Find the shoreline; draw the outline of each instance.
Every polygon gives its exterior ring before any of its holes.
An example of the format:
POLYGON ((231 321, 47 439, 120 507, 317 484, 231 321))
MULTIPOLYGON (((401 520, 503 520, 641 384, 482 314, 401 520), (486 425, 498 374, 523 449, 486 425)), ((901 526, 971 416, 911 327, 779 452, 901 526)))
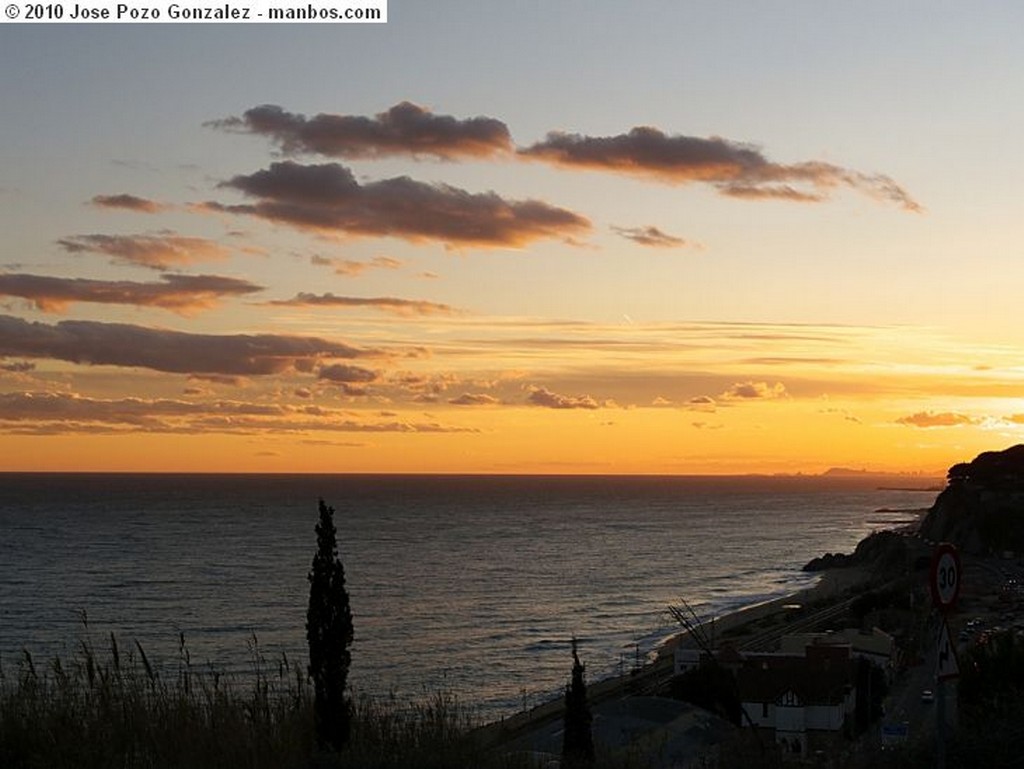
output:
MULTIPOLYGON (((782 616, 795 604, 802 606, 819 606, 844 600, 855 590, 868 587, 873 581, 873 574, 864 567, 834 567, 822 572, 817 582, 792 593, 738 608, 704 622, 700 627, 712 628, 712 638, 744 635, 754 630, 754 626, 782 616)), ((591 705, 608 700, 622 698, 637 694, 646 680, 665 674, 666 669, 674 666, 674 650, 682 645, 690 643, 690 630, 681 629, 658 644, 654 651, 654 659, 645 663, 637 672, 598 679, 587 684, 588 699, 591 705)), ((554 698, 531 708, 482 725, 476 729, 478 739, 494 747, 514 742, 529 733, 562 716, 564 705, 561 697, 554 698)))
MULTIPOLYGON (((713 626, 712 638, 740 633, 745 627, 785 613, 790 606, 798 605, 802 607, 837 600, 856 588, 866 586, 872 582, 872 573, 863 567, 849 566, 832 568, 821 572, 818 581, 812 585, 779 597, 741 607, 702 623, 701 627, 713 626)), ((669 655, 682 643, 688 640, 690 633, 686 630, 682 630, 661 644, 656 653, 656 658, 669 655)))

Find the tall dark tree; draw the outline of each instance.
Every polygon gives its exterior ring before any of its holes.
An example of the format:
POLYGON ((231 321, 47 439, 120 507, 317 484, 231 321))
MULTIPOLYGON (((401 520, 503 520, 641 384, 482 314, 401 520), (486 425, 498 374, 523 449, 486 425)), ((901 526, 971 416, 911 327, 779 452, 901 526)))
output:
POLYGON ((351 728, 351 708, 345 692, 351 657, 349 649, 354 635, 349 598, 345 585, 344 568, 338 556, 333 508, 319 500, 319 520, 316 526, 317 548, 308 577, 310 588, 306 627, 309 650, 309 675, 314 685, 314 703, 317 739, 321 746, 339 750, 347 743, 351 728))
POLYGON ((592 717, 587 701, 586 685, 584 679, 585 668, 580 662, 577 651, 577 640, 573 637, 572 642, 573 663, 571 681, 566 690, 562 758, 562 769, 579 769, 593 766, 595 761, 595 752, 591 729, 592 717))

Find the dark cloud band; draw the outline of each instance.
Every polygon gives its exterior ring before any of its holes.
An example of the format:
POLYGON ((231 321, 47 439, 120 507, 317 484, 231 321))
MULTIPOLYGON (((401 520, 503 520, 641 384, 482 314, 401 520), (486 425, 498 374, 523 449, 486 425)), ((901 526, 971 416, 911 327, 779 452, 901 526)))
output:
POLYGON ((170 274, 162 275, 160 282, 108 281, 9 273, 0 275, 0 295, 19 297, 32 301, 38 309, 48 312, 62 312, 68 305, 79 302, 157 307, 187 315, 213 307, 224 297, 247 295, 261 291, 263 287, 241 279, 210 275, 193 276, 170 274))
POLYGON ((591 222, 578 214, 536 200, 508 201, 493 193, 472 193, 447 185, 430 185, 404 176, 360 185, 350 170, 338 164, 302 165, 286 160, 254 174, 237 176, 222 184, 260 200, 252 205, 205 204, 210 210, 249 215, 302 228, 367 236, 391 236, 413 241, 439 241, 450 246, 518 247, 543 238, 569 239, 589 231, 591 222))
POLYGON ((311 370, 317 361, 334 358, 349 359, 381 356, 382 352, 313 337, 266 334, 248 335, 205 335, 125 324, 88 321, 62 321, 53 325, 26 321, 12 316, 0 315, 0 356, 53 359, 80 364, 136 367, 171 373, 194 373, 250 376, 280 373, 292 369, 311 370))
POLYGON ((211 122, 210 126, 226 130, 269 136, 287 153, 311 153, 348 159, 397 155, 430 156, 447 160, 466 157, 484 157, 512 152, 513 146, 507 126, 499 120, 483 117, 460 119, 446 115, 437 115, 425 108, 405 101, 373 117, 320 113, 311 118, 288 112, 276 105, 262 105, 246 111, 242 116, 211 122))
POLYGON ((827 199, 831 190, 837 187, 848 187, 878 199, 895 203, 907 210, 920 211, 920 207, 903 188, 887 176, 866 174, 821 162, 802 162, 789 165, 770 162, 758 148, 717 137, 705 138, 666 134, 654 127, 635 127, 628 133, 603 138, 553 131, 542 141, 520 150, 520 156, 562 167, 601 170, 643 177, 667 183, 706 183, 714 186, 724 195, 745 198, 768 198, 815 202, 827 199))

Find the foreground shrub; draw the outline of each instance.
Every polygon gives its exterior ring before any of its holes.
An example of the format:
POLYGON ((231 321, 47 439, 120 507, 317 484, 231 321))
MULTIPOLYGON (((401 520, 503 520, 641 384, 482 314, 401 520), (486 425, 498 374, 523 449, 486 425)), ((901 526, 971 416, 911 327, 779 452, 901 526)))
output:
MULTIPOLYGON (((208 667, 193 666, 184 638, 180 639, 178 660, 165 667, 152 662, 138 643, 126 650, 111 635, 108 648, 100 655, 85 641, 70 659, 41 663, 26 652, 16 659, 0 659, 0 769, 341 769, 536 769, 555 761, 522 751, 510 755, 495 740, 481 739, 480 721, 449 692, 428 693, 414 701, 357 694, 351 698, 351 732, 348 744, 339 752, 321 750, 317 743, 312 689, 304 669, 284 657, 267 662, 254 638, 249 646, 253 674, 239 681, 208 667)), ((629 769, 648 765, 629 750, 597 757, 597 769, 629 769)))
POLYGON ((304 670, 283 656, 268 664, 254 639, 250 646, 253 674, 243 682, 192 664, 183 638, 178 663, 165 670, 152 662, 139 644, 124 651, 112 635, 108 650, 101 656, 85 641, 70 661, 55 659, 43 665, 26 652, 19 659, 0 663, 0 766, 4 769, 109 769, 298 769, 312 766, 381 769, 404 767, 482 767, 502 765, 499 758, 484 754, 469 736, 475 723, 466 708, 449 694, 434 694, 419 702, 404 702, 393 696, 382 701, 363 695, 353 700, 350 742, 341 753, 322 753, 317 747, 312 691, 304 670))
POLYGON ((212 670, 195 670, 182 637, 178 665, 168 674, 153 666, 140 644, 124 652, 112 634, 108 654, 101 660, 88 642, 82 642, 78 653, 68 663, 57 658, 41 667, 26 650, 12 674, 10 664, 0 667, 0 767, 247 767, 251 768, 301 766, 312 736, 310 700, 302 671, 296 671, 286 657, 282 657, 271 674, 254 641, 251 647, 255 670, 250 687, 243 688, 212 670))

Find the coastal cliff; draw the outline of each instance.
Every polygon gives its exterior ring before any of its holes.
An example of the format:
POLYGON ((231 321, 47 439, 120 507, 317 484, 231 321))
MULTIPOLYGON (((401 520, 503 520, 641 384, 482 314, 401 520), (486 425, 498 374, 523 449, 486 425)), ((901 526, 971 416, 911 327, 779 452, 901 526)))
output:
MULTIPOLYGON (((948 471, 946 488, 941 491, 918 525, 916 541, 951 542, 966 554, 987 554, 1024 551, 1024 443, 1000 451, 984 452, 971 461, 955 464, 948 471)), ((914 540, 897 531, 879 531, 863 539, 852 554, 829 553, 813 559, 803 567, 806 572, 857 566, 869 568, 877 575, 893 574, 912 560, 910 549, 914 540)))
POLYGON ((919 535, 927 540, 952 542, 964 552, 978 554, 1024 551, 1024 445, 1019 444, 1005 450, 982 453, 970 462, 953 465, 947 475, 948 485, 940 494, 920 524, 919 535))
POLYGON ((859 542, 853 554, 830 553, 814 558, 803 567, 803 571, 814 572, 836 568, 859 567, 869 568, 876 576, 899 573, 905 568, 908 561, 908 545, 905 537, 894 531, 879 531, 871 534, 859 542))

